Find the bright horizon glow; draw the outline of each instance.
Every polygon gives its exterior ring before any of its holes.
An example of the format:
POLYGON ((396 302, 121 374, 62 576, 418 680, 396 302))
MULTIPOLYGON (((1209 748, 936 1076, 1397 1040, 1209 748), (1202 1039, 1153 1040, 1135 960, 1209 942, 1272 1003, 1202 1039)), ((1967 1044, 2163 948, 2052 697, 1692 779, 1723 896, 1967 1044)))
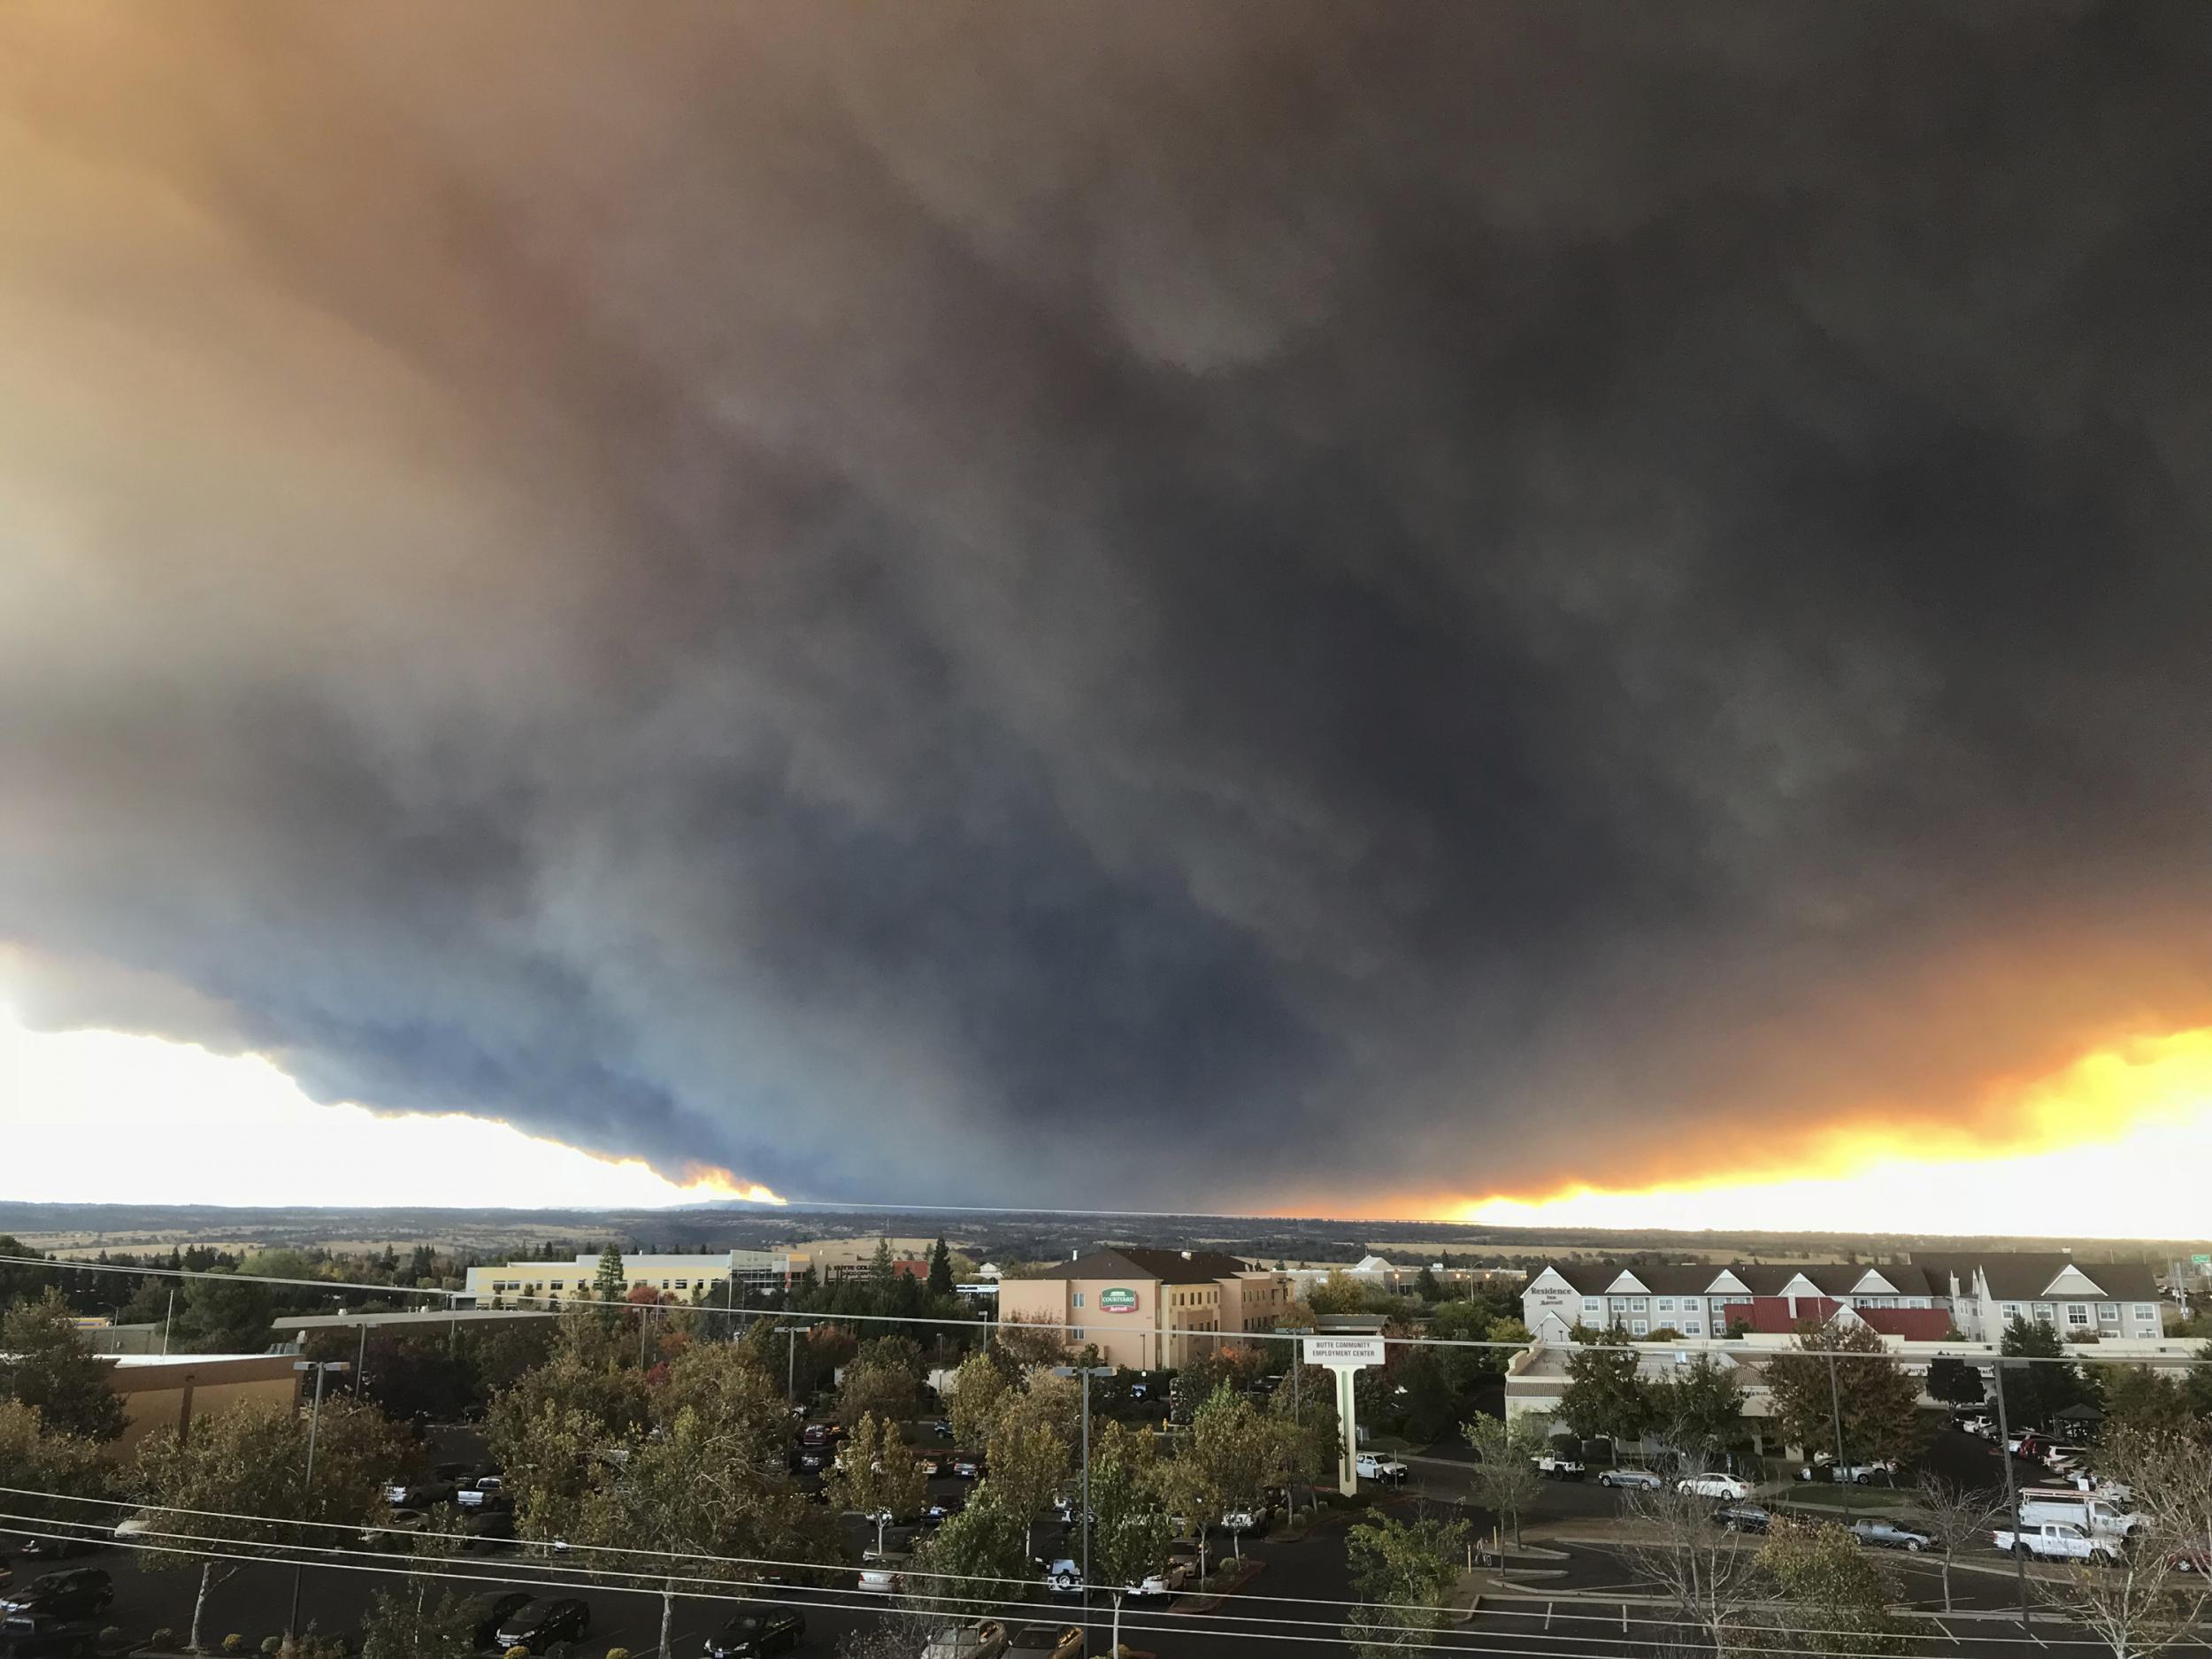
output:
POLYGON ((711 1166, 692 1165, 673 1181, 636 1158, 605 1158, 489 1118, 455 1114, 376 1114, 359 1105, 316 1103, 280 1068, 260 1056, 222 1056, 193 1045, 109 1031, 31 1032, 0 1009, 0 1198, 29 1202, 269 1206, 503 1208, 526 1194, 529 1209, 657 1207, 728 1198, 781 1205, 781 1196, 711 1166))
POLYGON ((1947 1156, 1913 1157, 1907 1149, 1916 1137, 1888 1127, 1839 1126, 1822 1133, 1793 1170, 1767 1169, 1711 1181, 1613 1190, 1586 1185, 1533 1198, 1499 1194, 1441 1205, 1446 1218, 1472 1225, 1693 1230, 1740 1228, 1794 1232, 1989 1233, 2121 1238, 2205 1237, 2212 1218, 2204 1193, 2204 1172, 2212 1167, 2212 1028, 2136 1041, 2088 1056, 2057 1074, 2021 1086, 1992 1087, 1967 1118, 1922 1138, 1947 1156), (1985 1156, 1959 1156, 1957 1148, 1978 1137, 2001 1148, 1985 1156))

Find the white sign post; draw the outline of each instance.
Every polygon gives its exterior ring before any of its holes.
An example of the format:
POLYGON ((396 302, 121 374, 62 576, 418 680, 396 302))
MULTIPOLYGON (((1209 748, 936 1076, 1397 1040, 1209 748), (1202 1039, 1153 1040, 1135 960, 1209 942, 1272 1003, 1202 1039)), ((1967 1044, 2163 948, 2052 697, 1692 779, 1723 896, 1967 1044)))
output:
POLYGON ((1333 1374, 1340 1425, 1339 1490, 1346 1497, 1356 1493, 1356 1448, 1355 1377, 1359 1370, 1385 1363, 1385 1342, 1380 1337, 1336 1338, 1307 1338, 1304 1342, 1304 1363, 1327 1367, 1333 1374))

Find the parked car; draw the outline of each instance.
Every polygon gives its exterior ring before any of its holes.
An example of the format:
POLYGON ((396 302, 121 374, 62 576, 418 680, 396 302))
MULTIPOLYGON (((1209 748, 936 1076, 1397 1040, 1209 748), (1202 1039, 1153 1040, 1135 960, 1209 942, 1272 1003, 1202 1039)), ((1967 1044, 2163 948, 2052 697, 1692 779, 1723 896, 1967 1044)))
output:
POLYGON ((846 1437, 841 1426, 833 1422, 808 1424, 801 1430, 801 1444, 810 1447, 833 1447, 846 1437))
POLYGON ((1795 1478, 1801 1481, 1819 1479, 1863 1485, 1893 1485, 1898 1464, 1893 1460, 1878 1460, 1870 1463, 1838 1465, 1824 1455, 1814 1463, 1800 1468, 1795 1478))
POLYGON ((1766 1533, 1773 1524, 1771 1513, 1761 1506, 1747 1502, 1734 1502, 1723 1505, 1715 1511, 1714 1517, 1717 1523, 1730 1532, 1751 1533, 1766 1533))
POLYGON ((48 1561, 81 1556, 100 1548, 101 1540, 83 1537, 27 1534, 19 1541, 16 1552, 23 1559, 32 1561, 48 1561))
POLYGON ((803 1614, 795 1609, 779 1606, 766 1606, 741 1612, 728 1620, 705 1640, 703 1650, 709 1659, 757 1659, 760 1655, 795 1649, 804 1640, 807 1626, 803 1614))
POLYGON ((1084 1659, 1085 1640, 1082 1629, 1077 1626, 1033 1623, 1022 1626, 1010 1637, 1009 1654, 1024 1655, 1024 1659, 1084 1659))
POLYGON ((1678 1494, 1731 1501, 1740 1501, 1749 1498, 1752 1489, 1750 1483, 1740 1478, 1727 1474, 1709 1473, 1683 1478, 1676 1482, 1676 1489, 1678 1494))
POLYGON ((457 1489, 454 1501, 461 1508, 481 1508, 498 1497, 503 1487, 503 1477, 496 1475, 487 1475, 457 1489))
POLYGON ((1978 1414, 1964 1417, 1958 1425, 1963 1432, 1981 1439, 1993 1440, 1997 1431, 1994 1420, 1986 1415, 1978 1414))
POLYGON ((932 1499, 924 1505, 918 1518, 920 1525, 926 1527, 936 1527, 965 1508, 964 1497, 957 1493, 951 1493, 943 1497, 932 1499))
POLYGON ((1548 1453, 1535 1457, 1532 1461, 1537 1471, 1545 1478, 1554 1479, 1582 1479, 1586 1472, 1586 1466, 1581 1460, 1548 1453))
POLYGON ((540 1654, 557 1641, 580 1640, 588 1631, 590 1621, 588 1606, 575 1596, 533 1599, 501 1622, 495 1640, 502 1650, 520 1646, 540 1654))
POLYGON ((2050 1523, 2018 1530, 1999 1529, 1992 1533, 1993 1542, 2001 1552, 2027 1555, 2047 1560, 2118 1563, 2124 1548, 2119 1539, 2089 1533, 2071 1525, 2050 1523))
POLYGON ((1408 1467, 1402 1461, 1385 1454, 1371 1452, 1357 1452, 1355 1457, 1356 1474, 1361 1478, 1397 1482, 1404 1482, 1409 1473, 1408 1467))
POLYGON ((1236 1534, 1258 1534, 1265 1532, 1271 1522, 1271 1509, 1263 1504, 1254 1508, 1233 1509, 1223 1514, 1220 1523, 1223 1531, 1236 1534))
POLYGON ((936 1478, 949 1472, 952 1458, 950 1454, 935 1451, 923 1451, 916 1458, 917 1465, 926 1478, 936 1478))
POLYGON ((1661 1477, 1654 1471, 1640 1469, 1609 1468, 1599 1472, 1598 1482, 1600 1486, 1645 1491, 1657 1491, 1663 1485, 1661 1477))
POLYGON ((858 1577, 858 1588, 871 1593, 893 1594, 903 1589, 904 1581, 902 1569, 907 1558, 903 1553, 870 1549, 864 1552, 858 1577))
POLYGON ((459 1526, 464 1538, 460 1547, 465 1551, 494 1548, 514 1541, 517 1535, 512 1510, 505 1509, 479 1509, 465 1517, 459 1526))
POLYGON ((91 1625, 41 1614, 27 1613, 0 1617, 0 1659, 93 1659, 98 1640, 91 1625))
POLYGON ((980 1453, 962 1453, 956 1455, 950 1465, 950 1471, 955 1477, 964 1479, 979 1479, 987 1471, 985 1456, 980 1453))
POLYGON ((1191 1576, 1193 1563, 1179 1559, 1171 1559, 1161 1567, 1125 1586, 1125 1594, 1140 1599, 1158 1600, 1169 1598, 1182 1589, 1191 1576))
POLYGON ((973 1625, 944 1629, 933 1633, 923 1648, 922 1659, 999 1659, 1008 1649, 1008 1635, 1004 1625, 996 1619, 984 1619, 973 1625))
POLYGON ((1049 1594, 1060 1596, 1081 1596, 1086 1593, 1087 1586, 1079 1563, 1072 1558, 1062 1557, 1041 1564, 1044 1568, 1042 1582, 1049 1594))
POLYGON ((385 1501, 394 1509, 426 1510, 438 1504, 453 1502, 457 1489, 451 1481, 429 1481, 426 1482, 400 1482, 388 1485, 384 1490, 385 1501))
POLYGON ((932 1423, 932 1433, 940 1438, 949 1439, 953 1432, 953 1425, 949 1417, 940 1417, 932 1423))
POLYGON ((1853 1522, 1850 1528, 1863 1545, 1919 1553, 1934 1548, 1936 1541, 1932 1535, 1884 1519, 1873 1518, 1853 1522))
POLYGON ((109 1572, 98 1568, 74 1568, 46 1573, 9 1591, 0 1601, 0 1611, 17 1614, 39 1614, 59 1619, 88 1617, 111 1604, 115 1595, 109 1572))
POLYGON ((472 1597, 465 1605, 471 1624, 472 1646, 479 1649, 489 1648, 496 1639, 502 1624, 530 1602, 532 1597, 526 1592, 489 1592, 472 1597))

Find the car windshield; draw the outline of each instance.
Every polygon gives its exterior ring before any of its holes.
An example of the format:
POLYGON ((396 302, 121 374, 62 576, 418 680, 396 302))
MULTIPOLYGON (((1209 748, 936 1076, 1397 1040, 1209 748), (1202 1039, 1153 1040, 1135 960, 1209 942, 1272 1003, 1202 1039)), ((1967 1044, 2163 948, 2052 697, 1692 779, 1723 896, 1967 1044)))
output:
POLYGON ((756 1634, 764 1626, 765 1621, 758 1616, 743 1616, 731 1620, 725 1627, 725 1634, 741 1637, 756 1634))

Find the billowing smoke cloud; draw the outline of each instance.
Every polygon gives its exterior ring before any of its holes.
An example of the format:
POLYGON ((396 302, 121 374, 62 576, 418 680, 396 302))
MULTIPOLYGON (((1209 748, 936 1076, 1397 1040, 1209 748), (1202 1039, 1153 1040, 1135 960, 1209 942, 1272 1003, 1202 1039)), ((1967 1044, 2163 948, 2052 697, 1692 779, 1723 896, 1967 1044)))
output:
POLYGON ((26 2, 0 16, 0 902, 35 1012, 267 1049, 323 1096, 491 1113, 597 1148, 722 1164, 796 1194, 982 1202, 1287 1205, 1716 1170, 1843 1114, 1925 1122, 2115 1034, 2212 1021, 2203 930, 2212 701, 2212 172, 2196 6, 512 6, 180 10, 26 2))

